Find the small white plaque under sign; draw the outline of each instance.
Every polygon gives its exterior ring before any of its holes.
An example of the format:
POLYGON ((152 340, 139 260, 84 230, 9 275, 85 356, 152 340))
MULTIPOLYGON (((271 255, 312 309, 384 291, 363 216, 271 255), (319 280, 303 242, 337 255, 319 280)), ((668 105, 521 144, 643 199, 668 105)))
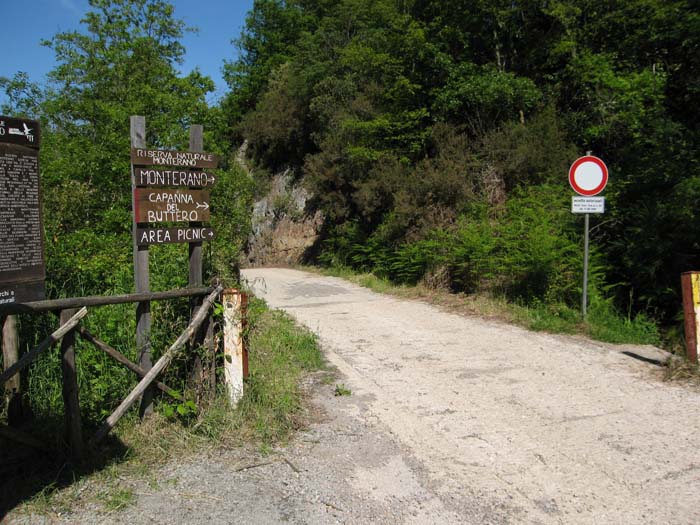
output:
POLYGON ((604 213, 605 203, 605 197, 586 197, 572 196, 572 205, 571 209, 572 213, 586 214, 587 213, 604 213))

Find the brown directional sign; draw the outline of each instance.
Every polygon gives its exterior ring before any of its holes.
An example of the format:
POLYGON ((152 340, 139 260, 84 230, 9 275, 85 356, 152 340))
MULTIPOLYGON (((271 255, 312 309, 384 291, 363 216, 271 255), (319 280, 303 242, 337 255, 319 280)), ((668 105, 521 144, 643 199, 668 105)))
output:
POLYGON ((38 121, 13 118, 11 117, 0 116, 0 143, 7 143, 20 145, 35 148, 39 148, 40 142, 40 130, 38 121))
POLYGON ((209 201, 209 190, 188 190, 153 188, 135 188, 134 193, 134 214, 138 223, 147 222, 151 223, 168 222, 204 222, 210 219, 209 201))
POLYGON ((133 165, 149 166, 153 165, 160 166, 177 166, 195 168, 216 168, 218 164, 218 156, 210 153, 198 152, 187 152, 160 150, 155 150, 136 148, 132 148, 131 153, 131 161, 133 165))
POLYGON ((134 173, 136 186, 146 187, 161 186, 203 187, 212 186, 216 181, 216 176, 210 172, 200 171, 190 171, 177 169, 171 170, 161 170, 153 168, 135 168, 134 173))
POLYGON ((136 230, 136 238, 137 244, 141 246, 146 245, 176 243, 209 241, 214 239, 215 235, 214 231, 210 228, 188 227, 180 228, 162 228, 144 229, 140 228, 136 230))
POLYGON ((38 162, 39 126, 37 122, 0 116, 0 305, 16 302, 25 302, 45 299, 44 282, 45 274, 38 162))

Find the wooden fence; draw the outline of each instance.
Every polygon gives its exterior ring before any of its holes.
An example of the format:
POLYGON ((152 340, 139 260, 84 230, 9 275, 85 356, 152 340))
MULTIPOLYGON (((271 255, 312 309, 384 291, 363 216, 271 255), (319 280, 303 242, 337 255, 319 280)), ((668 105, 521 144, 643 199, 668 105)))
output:
MULTIPOLYGON (((180 399, 178 392, 156 379, 188 342, 194 341, 209 347, 214 352, 212 308, 217 299, 223 304, 224 314, 223 336, 225 359, 225 375, 232 404, 236 404, 242 394, 243 378, 247 373, 247 352, 244 346, 245 309, 247 302, 246 294, 235 290, 224 290, 220 285, 212 288, 196 287, 172 291, 86 297, 39 301, 28 303, 3 305, 0 314, 12 320, 13 314, 24 313, 53 312, 59 316, 59 327, 14 363, 5 362, 5 369, 0 376, 0 387, 11 381, 16 381, 17 374, 28 366, 43 352, 55 344, 61 343, 62 384, 67 438, 73 459, 82 459, 85 449, 79 404, 79 393, 77 372, 75 362, 75 339, 76 335, 98 348, 135 374, 140 380, 130 393, 102 424, 88 443, 95 444, 105 437, 132 405, 153 385, 167 395, 180 399), (119 351, 97 338, 79 323, 87 315, 89 307, 129 303, 138 303, 185 297, 198 298, 197 307, 188 326, 150 369, 146 369, 130 360, 119 351), (197 334, 207 334, 203 340, 197 341, 197 334)), ((43 443, 37 438, 10 427, 0 425, 0 437, 18 442, 37 448, 43 448, 43 443)))

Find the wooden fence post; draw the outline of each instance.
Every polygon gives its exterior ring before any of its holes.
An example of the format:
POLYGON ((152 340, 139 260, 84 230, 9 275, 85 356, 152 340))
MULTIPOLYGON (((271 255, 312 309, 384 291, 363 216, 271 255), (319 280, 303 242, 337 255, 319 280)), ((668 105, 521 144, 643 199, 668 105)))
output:
POLYGON ((0 374, 0 386, 4 384, 13 376, 25 368, 44 351, 60 340, 69 332, 78 325, 81 319, 87 315, 87 308, 83 307, 67 322, 41 341, 36 347, 23 354, 21 358, 13 365, 0 374))
MULTIPOLYGON (((141 246, 137 244, 136 230, 138 226, 134 210, 134 204, 136 183, 133 163, 131 167, 132 187, 132 212, 133 216, 132 227, 134 270, 135 287, 137 293, 148 292, 150 287, 149 278, 149 249, 147 245, 141 246)), ((151 330, 151 310, 149 301, 137 303, 136 312, 136 345, 139 365, 143 370, 148 370, 152 367, 150 334, 151 330)), ((130 123, 131 144, 132 148, 146 148, 146 127, 145 116, 131 116, 130 123)), ((141 418, 153 413, 153 391, 150 387, 144 392, 141 400, 140 411, 141 418)))
MULTIPOLYGON (((63 336, 61 343, 61 351, 63 387, 63 396, 65 411, 65 426, 72 457, 77 460, 81 459, 83 454, 83 442, 79 398, 79 389, 78 385, 75 355, 75 328, 63 336)), ((74 309, 60 311, 60 324, 64 325, 78 312, 74 309)))
POLYGON ((248 355, 245 340, 245 335, 247 308, 247 294, 236 289, 228 289, 223 292, 222 298, 224 321, 224 370, 225 380, 229 394, 229 399, 234 407, 243 396, 243 380, 248 374, 248 355))
MULTIPOLYGON (((202 261, 202 241, 188 243, 189 249, 189 283, 190 287, 198 287, 202 285, 203 278, 202 261)), ((195 152, 203 152, 203 125, 193 124, 190 127, 189 150, 195 152)), ((193 301, 194 305, 192 316, 196 315, 196 310, 201 303, 201 298, 198 298, 193 301)), ((202 227, 202 222, 190 222, 189 227, 202 227)))
MULTIPOLYGON (((19 341, 17 329, 17 317, 14 315, 7 315, 2 321, 2 345, 4 369, 8 368, 17 362, 19 354, 19 341)), ((8 395, 20 390, 20 376, 18 374, 6 382, 5 386, 8 395)))

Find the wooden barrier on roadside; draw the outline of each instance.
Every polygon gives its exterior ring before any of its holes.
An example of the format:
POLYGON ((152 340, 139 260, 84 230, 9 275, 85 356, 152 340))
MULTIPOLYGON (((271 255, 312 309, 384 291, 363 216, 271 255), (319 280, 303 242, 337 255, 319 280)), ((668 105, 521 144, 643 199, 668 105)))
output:
MULTIPOLYGON (((59 327, 32 349, 23 355, 0 374, 0 388, 12 380, 51 346, 60 342, 66 434, 72 457, 79 461, 85 453, 79 405, 78 379, 75 364, 75 334, 104 352, 137 375, 140 379, 139 383, 103 424, 93 438, 95 444, 107 434, 124 414, 144 393, 152 385, 174 398, 181 400, 182 396, 176 391, 156 379, 178 353, 193 337, 201 327, 206 326, 211 341, 206 343, 214 356, 212 305, 221 295, 223 287, 219 286, 213 288, 195 288, 162 292, 127 294, 110 297, 90 297, 49 300, 3 306, 0 313, 15 312, 53 312, 59 314, 59 327), (195 316, 185 330, 149 371, 131 361, 120 352, 97 338, 79 323, 88 313, 87 306, 100 306, 155 300, 207 296, 198 306, 195 316)), ((36 448, 41 448, 42 442, 34 437, 13 428, 0 425, 0 436, 36 448)), ((242 346, 244 340, 242 331, 246 323, 238 314, 233 328, 224 321, 224 332, 241 331, 239 338, 242 346)), ((245 305, 247 300, 239 300, 239 305, 245 305)), ((239 389, 242 395, 242 382, 239 389)))
POLYGON ((152 367, 139 383, 112 414, 106 420, 93 437, 93 443, 99 442, 115 425, 133 403, 137 401, 160 373, 168 366, 178 350, 180 350, 195 333, 199 327, 205 320, 214 301, 223 289, 219 286, 207 297, 199 308, 197 313, 190 324, 175 342, 152 367))

